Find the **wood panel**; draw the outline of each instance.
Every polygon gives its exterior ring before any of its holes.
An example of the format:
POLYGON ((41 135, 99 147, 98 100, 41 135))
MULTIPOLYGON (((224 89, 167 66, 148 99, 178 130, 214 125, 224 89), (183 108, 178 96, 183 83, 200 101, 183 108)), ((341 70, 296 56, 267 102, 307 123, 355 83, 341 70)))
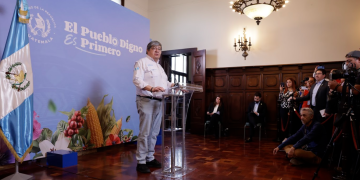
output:
POLYGON ((264 94, 262 96, 262 100, 267 106, 267 110, 268 110, 266 119, 268 127, 268 129, 272 130, 276 130, 277 117, 278 113, 279 110, 277 109, 276 102, 278 100, 279 92, 264 92, 264 94))
POLYGON ((215 76, 214 79, 214 87, 215 91, 226 91, 227 89, 227 76, 225 75, 218 75, 220 76, 215 76))
POLYGON ((237 123, 243 124, 245 123, 244 118, 244 108, 243 110, 244 94, 242 93, 230 93, 229 96, 229 104, 228 102, 229 107, 225 109, 229 110, 228 111, 228 121, 232 123, 239 124, 237 123))
MULTIPOLYGON (((296 65, 289 65, 258 67, 246 67, 224 68, 207 69, 206 73, 208 77, 206 83, 213 83, 210 85, 206 85, 206 91, 207 101, 206 108, 209 106, 209 101, 212 102, 217 94, 221 94, 225 104, 226 104, 223 122, 223 128, 229 128, 229 133, 239 136, 242 132, 246 117, 246 113, 249 103, 253 101, 255 91, 262 93, 262 100, 266 103, 268 108, 267 125, 269 130, 268 134, 276 136, 277 120, 278 109, 276 105, 278 97, 280 83, 285 81, 288 78, 294 78, 298 85, 305 77, 312 76, 313 71, 317 63, 312 64, 296 65)), ((334 68, 341 68, 342 62, 332 62, 330 63, 320 63, 326 67, 328 71, 334 68)))
POLYGON ((257 75, 247 75, 246 78, 246 89, 260 89, 261 87, 261 75, 259 74, 255 74, 257 75))
POLYGON ((264 78, 263 85, 264 89, 279 89, 280 83, 279 78, 280 80, 280 78, 279 74, 263 74, 264 78))
POLYGON ((230 74, 229 79, 229 89, 232 90, 238 90, 242 89, 242 86, 243 76, 231 76, 230 74))

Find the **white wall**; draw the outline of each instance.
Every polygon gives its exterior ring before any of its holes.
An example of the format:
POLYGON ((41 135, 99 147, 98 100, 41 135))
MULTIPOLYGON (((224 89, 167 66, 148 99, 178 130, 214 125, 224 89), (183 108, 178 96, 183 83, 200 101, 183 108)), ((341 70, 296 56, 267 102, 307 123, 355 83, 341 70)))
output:
POLYGON ((196 47, 207 51, 207 68, 288 64, 297 64, 314 62, 337 61, 344 59, 344 55, 350 51, 360 49, 360 0, 354 0, 339 1, 335 0, 290 0, 289 4, 278 12, 274 12, 257 26, 255 22, 244 15, 234 14, 229 7, 229 0, 150 0, 148 13, 150 21, 151 38, 162 42, 164 50, 169 50, 196 47), (241 34, 244 27, 248 28, 247 33, 251 38, 253 45, 246 60, 240 55, 243 53, 235 52, 233 46, 234 38, 241 34))
MULTIPOLYGON (((149 0, 125 0, 125 7, 143 16, 147 18, 149 18, 148 15, 148 4, 149 0)), ((111 0, 119 4, 121 3, 121 0, 111 0)))

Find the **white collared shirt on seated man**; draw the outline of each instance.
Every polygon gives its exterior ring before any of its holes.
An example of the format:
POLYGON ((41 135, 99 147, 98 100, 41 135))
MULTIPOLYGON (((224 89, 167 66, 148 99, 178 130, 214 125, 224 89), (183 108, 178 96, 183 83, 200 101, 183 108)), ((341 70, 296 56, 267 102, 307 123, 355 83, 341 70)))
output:
POLYGON ((142 58, 136 62, 134 68, 133 83, 135 84, 136 88, 136 95, 145 96, 150 96, 158 98, 162 98, 162 94, 167 92, 167 90, 171 87, 172 83, 168 81, 168 77, 160 64, 158 59, 157 63, 154 59, 147 55, 146 57, 142 58), (165 92, 152 92, 142 89, 147 86, 149 85, 152 87, 161 87, 165 89, 165 92))

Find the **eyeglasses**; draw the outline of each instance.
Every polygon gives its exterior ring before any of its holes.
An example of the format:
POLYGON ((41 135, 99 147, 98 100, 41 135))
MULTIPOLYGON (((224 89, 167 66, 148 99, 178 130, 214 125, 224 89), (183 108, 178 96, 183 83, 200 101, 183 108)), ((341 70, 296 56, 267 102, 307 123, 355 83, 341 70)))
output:
POLYGON ((151 47, 150 49, 154 51, 156 50, 161 51, 162 51, 162 48, 160 47, 151 47))
POLYGON ((317 75, 322 75, 322 73, 314 73, 317 75))

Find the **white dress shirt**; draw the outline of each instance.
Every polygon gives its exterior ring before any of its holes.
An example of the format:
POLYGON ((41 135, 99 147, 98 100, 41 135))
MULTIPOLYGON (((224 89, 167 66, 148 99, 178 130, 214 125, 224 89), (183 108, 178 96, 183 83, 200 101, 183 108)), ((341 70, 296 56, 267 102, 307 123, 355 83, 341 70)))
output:
POLYGON ((136 62, 134 67, 133 82, 136 87, 136 95, 145 96, 152 96, 158 98, 162 98, 162 94, 167 92, 167 91, 171 86, 172 83, 168 81, 168 78, 162 67, 159 63, 159 61, 155 63, 154 59, 147 55, 147 56, 141 59, 136 62), (144 90, 142 89, 147 86, 148 84, 152 87, 161 87, 165 89, 165 92, 155 92, 151 93, 150 91, 144 90))
POLYGON ((316 84, 312 92, 312 103, 311 101, 312 106, 316 106, 316 101, 315 103, 316 97, 316 95, 319 88, 324 80, 324 79, 320 81, 316 83, 316 84))
MULTIPOLYGON (((254 107, 253 112, 257 112, 258 111, 258 107, 260 102, 254 102, 254 107)), ((259 116, 259 113, 256 115, 259 116)))

